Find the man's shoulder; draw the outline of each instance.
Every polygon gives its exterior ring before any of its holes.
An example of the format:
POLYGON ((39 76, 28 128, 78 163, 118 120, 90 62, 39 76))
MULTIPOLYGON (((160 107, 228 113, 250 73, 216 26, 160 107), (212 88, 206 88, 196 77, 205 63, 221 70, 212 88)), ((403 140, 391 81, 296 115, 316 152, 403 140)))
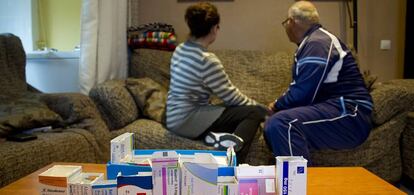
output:
POLYGON ((332 40, 333 39, 331 38, 336 36, 332 34, 325 30, 321 28, 315 31, 308 37, 307 42, 309 44, 321 45, 326 44, 330 44, 332 40))

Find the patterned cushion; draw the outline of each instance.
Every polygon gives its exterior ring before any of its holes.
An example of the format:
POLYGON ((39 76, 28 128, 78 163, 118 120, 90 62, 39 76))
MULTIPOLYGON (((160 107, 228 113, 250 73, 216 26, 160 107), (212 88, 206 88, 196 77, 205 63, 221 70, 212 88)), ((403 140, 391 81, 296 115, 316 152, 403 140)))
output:
POLYGON ((139 116, 138 109, 132 97, 128 91, 125 87, 125 81, 117 80, 111 80, 93 87, 88 95, 93 99, 97 106, 110 130, 118 129, 123 127, 132 122, 139 116))
POLYGON ((62 120, 60 116, 51 110, 44 104, 35 99, 22 98, 17 100, 8 102, 5 104, 0 105, 0 137, 4 137, 13 132, 30 129, 37 127, 40 127, 57 124, 62 120))
POLYGON ((127 87, 130 92, 134 98, 136 103, 143 112, 144 115, 149 118, 161 123, 164 123, 167 94, 167 90, 156 82, 149 78, 145 78, 137 79, 130 78, 126 80, 127 84, 127 87))

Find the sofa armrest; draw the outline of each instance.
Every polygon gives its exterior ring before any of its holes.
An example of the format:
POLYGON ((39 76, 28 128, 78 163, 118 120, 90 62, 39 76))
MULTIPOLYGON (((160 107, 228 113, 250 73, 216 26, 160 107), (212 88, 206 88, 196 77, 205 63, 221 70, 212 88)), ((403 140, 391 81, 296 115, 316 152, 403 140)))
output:
POLYGON ((386 84, 397 86, 400 87, 409 94, 409 98, 411 102, 406 109, 408 110, 406 111, 414 111, 414 79, 393 79, 395 80, 390 80, 383 83, 386 84))
POLYGON ((42 99, 47 105, 50 109, 57 113, 63 118, 64 124, 66 128, 77 128, 84 129, 91 133, 95 137, 97 142, 99 146, 99 152, 98 156, 104 161, 108 159, 109 155, 110 132, 108 128, 102 118, 94 103, 88 96, 78 93, 58 93, 54 94, 43 94, 42 99))
POLYGON ((384 123, 399 113, 406 111, 409 106, 411 106, 412 101, 408 92, 401 87, 397 85, 389 84, 380 84, 382 83, 376 85, 371 93, 372 98, 374 106, 373 107, 372 118, 374 125, 380 125, 384 123))

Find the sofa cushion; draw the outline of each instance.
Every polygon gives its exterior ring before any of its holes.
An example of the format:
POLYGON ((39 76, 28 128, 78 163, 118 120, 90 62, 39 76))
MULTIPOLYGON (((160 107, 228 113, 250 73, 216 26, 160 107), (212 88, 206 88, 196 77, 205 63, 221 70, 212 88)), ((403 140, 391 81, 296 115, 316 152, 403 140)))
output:
POLYGON ((130 76, 140 78, 148 77, 159 83, 163 86, 167 88, 169 86, 170 76, 170 63, 172 55, 172 52, 168 51, 155 50, 147 49, 136 49, 131 57, 130 76))
POLYGON ((127 81, 127 87, 134 99, 136 103, 146 117, 147 117, 161 123, 164 123, 167 95, 167 90, 156 82, 149 78, 142 78, 138 79, 129 78, 127 81))
POLYGON ((20 39, 16 36, 12 34, 4 33, 6 34, 0 34, 0 91, 1 93, 10 95, 11 93, 13 96, 20 95, 27 91, 27 86, 25 74, 26 56, 23 46, 20 39))
MULTIPOLYGON (((293 56, 282 52, 249 51, 242 50, 213 50, 224 66, 225 70, 233 84, 242 92, 246 95, 256 100, 261 103, 266 104, 273 101, 285 91, 291 81, 291 68, 293 56)), ((144 49, 138 49, 134 51, 131 60, 131 76, 141 78, 148 77, 159 83, 164 87, 168 88, 170 76, 170 63, 172 52, 144 49)))
POLYGON ((374 90, 370 93, 372 97, 373 101, 373 105, 372 119, 374 124, 380 125, 389 120, 394 116, 400 113, 405 111, 407 106, 411 104, 411 99, 410 101, 409 94, 403 88, 395 85, 385 84, 378 84, 374 86, 374 90))
POLYGON ((89 94, 96 104, 110 130, 117 129, 123 127, 137 119, 139 115, 138 109, 135 103, 133 98, 128 91, 125 86, 125 80, 110 80, 96 86, 92 88, 89 94))
POLYGON ((282 52, 254 51, 244 50, 218 50, 213 51, 223 64, 225 70, 233 84, 242 92, 249 97, 261 103, 266 105, 282 95, 289 85, 291 81, 291 69, 293 56, 282 52))
POLYGON ((10 101, 0 105, 0 137, 4 137, 11 133, 15 133, 19 131, 31 129, 33 128, 46 126, 50 125, 54 125, 62 121, 61 117, 56 113, 51 110, 43 103, 35 99, 23 98, 17 99, 19 100, 10 101))
POLYGON ((94 136, 87 131, 82 129, 65 129, 65 131, 58 133, 36 133, 38 138, 34 140, 23 142, 13 142, 0 139, 0 154, 1 158, 0 163, 0 187, 4 186, 45 166, 53 162, 71 162, 94 163, 106 163, 96 158, 96 142, 94 136))

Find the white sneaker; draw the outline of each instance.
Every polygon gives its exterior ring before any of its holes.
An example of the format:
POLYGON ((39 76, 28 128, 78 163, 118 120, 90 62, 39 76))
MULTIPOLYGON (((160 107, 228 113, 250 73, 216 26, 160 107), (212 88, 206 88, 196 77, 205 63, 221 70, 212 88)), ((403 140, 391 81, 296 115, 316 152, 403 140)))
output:
POLYGON ((236 152, 237 152, 242 149, 244 143, 243 139, 236 135, 228 133, 221 133, 209 132, 206 136, 204 140, 205 144, 209 146, 212 146, 217 149, 222 150, 228 150, 226 149, 232 146, 236 152))

